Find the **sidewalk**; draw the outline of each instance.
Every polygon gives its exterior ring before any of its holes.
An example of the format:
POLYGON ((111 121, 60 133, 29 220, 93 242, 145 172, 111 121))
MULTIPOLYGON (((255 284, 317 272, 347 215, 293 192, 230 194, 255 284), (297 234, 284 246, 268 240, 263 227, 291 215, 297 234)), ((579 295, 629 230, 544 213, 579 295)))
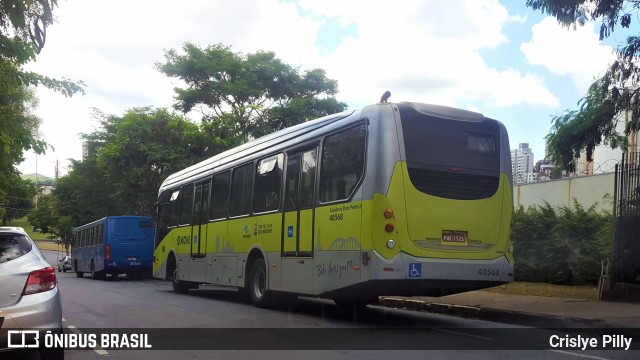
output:
POLYGON ((613 302, 578 299, 536 296, 499 294, 483 291, 469 292, 441 297, 386 297, 382 299, 382 304, 389 307, 402 308, 437 313, 529 326, 555 328, 640 328, 640 303, 613 302))

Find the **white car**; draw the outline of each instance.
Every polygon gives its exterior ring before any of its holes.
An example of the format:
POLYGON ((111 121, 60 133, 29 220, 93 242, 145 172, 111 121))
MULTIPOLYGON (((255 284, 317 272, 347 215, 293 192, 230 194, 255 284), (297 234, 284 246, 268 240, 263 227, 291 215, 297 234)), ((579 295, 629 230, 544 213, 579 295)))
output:
MULTIPOLYGON (((38 329, 44 331, 50 330, 54 332, 62 331, 62 308, 55 270, 45 259, 32 240, 22 228, 12 227, 0 227, 0 329, 0 358, 4 358, 17 349, 8 347, 7 330, 38 329)), ((53 360, 64 359, 64 349, 48 349, 43 346, 44 341, 40 341, 41 347, 37 349, 42 360, 53 360)))
POLYGON ((72 267, 72 265, 71 256, 67 256, 69 255, 65 256, 62 259, 58 260, 58 272, 64 271, 65 273, 68 269, 70 271, 72 267))

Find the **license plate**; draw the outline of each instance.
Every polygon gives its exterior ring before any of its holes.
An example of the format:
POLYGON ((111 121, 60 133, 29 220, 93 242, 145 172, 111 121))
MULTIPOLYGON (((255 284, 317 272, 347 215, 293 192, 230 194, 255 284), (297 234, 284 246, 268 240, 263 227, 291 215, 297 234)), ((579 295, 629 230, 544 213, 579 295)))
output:
POLYGON ((467 234, 466 232, 458 231, 443 231, 442 234, 442 241, 443 243, 454 244, 465 244, 466 242, 467 234))

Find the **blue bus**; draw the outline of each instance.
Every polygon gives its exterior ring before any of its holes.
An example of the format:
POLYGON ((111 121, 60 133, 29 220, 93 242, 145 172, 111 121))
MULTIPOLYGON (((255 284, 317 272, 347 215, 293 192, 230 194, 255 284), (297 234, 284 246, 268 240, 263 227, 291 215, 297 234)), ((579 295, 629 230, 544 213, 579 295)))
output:
POLYGON ((146 272, 151 273, 154 245, 154 229, 151 217, 145 216, 109 216, 73 229, 72 248, 72 259, 73 269, 78 277, 83 277, 84 273, 90 273, 93 279, 102 279, 108 274, 114 277, 124 273, 131 279, 141 279, 146 272))

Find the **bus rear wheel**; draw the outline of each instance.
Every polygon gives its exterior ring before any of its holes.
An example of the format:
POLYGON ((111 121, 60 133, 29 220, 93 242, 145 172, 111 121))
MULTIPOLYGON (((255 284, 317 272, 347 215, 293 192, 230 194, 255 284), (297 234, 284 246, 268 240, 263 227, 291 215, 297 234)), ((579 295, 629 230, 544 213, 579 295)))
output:
POLYGON ((267 278, 266 267, 264 259, 260 258, 255 260, 252 265, 249 275, 248 291, 251 300, 254 305, 258 307, 263 307, 268 306, 271 299, 271 294, 267 287, 267 278))
POLYGON ((97 271, 95 270, 95 266, 93 261, 92 259, 91 266, 91 276, 93 280, 100 280, 105 278, 105 274, 104 271, 97 271))

